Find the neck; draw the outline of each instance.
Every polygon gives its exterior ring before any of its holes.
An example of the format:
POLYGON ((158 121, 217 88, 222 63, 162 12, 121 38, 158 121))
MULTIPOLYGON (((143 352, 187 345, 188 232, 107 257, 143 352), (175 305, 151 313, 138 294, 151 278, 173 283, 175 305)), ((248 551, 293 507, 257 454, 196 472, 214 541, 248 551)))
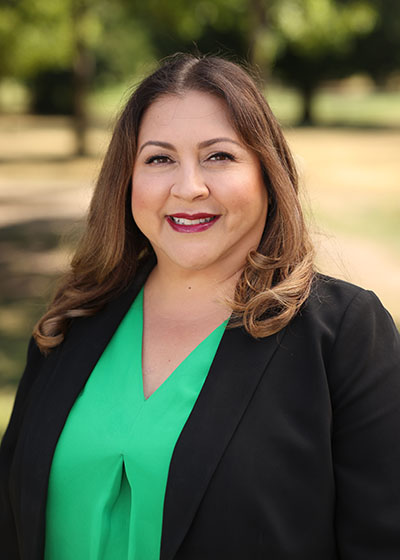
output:
POLYGON ((204 315, 225 310, 228 317, 231 312, 224 302, 228 298, 232 298, 241 270, 231 271, 224 275, 220 274, 213 274, 208 271, 197 271, 177 269, 171 269, 159 264, 153 270, 146 283, 145 292, 147 300, 157 301, 157 306, 160 314, 169 314, 172 309, 183 315, 193 313, 204 315))

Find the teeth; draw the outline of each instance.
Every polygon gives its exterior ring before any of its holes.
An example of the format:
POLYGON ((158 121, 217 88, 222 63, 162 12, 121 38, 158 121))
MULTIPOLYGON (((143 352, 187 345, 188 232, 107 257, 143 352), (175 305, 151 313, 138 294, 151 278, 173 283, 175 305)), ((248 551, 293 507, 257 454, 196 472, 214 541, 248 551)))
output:
POLYGON ((175 223, 179 225, 195 225, 202 224, 210 222, 215 218, 213 217, 197 219, 193 219, 180 218, 172 216, 169 217, 175 222, 173 223, 175 223))

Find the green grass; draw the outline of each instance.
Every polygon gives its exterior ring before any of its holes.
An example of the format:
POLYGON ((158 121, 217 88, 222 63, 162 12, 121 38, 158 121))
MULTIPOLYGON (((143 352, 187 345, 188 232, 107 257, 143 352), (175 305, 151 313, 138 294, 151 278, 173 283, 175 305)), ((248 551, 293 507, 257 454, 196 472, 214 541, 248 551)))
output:
MULTIPOLYGON (((321 89, 315 97, 314 112, 316 123, 323 125, 342 125, 368 127, 382 126, 387 127, 400 127, 400 91, 377 91, 361 87, 350 89, 335 89, 327 87, 321 89)), ((110 85, 94 91, 90 94, 88 104, 90 116, 108 122, 114 119, 128 98, 130 92, 138 80, 134 78, 129 82, 110 85)), ((299 121, 301 110, 301 98, 298 92, 292 88, 280 86, 272 83, 266 90, 266 96, 273 110, 281 123, 286 125, 293 126, 299 121)), ((0 85, 0 107, 3 112, 24 112, 27 107, 29 96, 27 89, 14 80, 4 80, 0 85)))
POLYGON ((20 113, 25 111, 29 101, 28 91, 23 85, 13 78, 3 78, 0 82, 0 112, 8 113, 20 113))
MULTIPOLYGON (((400 127, 400 92, 370 91, 361 89, 354 91, 334 91, 325 89, 316 94, 314 108, 314 113, 317 124, 324 125, 342 125, 366 127, 400 127)), ((301 98, 298 92, 290 88, 273 85, 266 89, 266 97, 278 119, 284 125, 293 126, 298 122, 301 114, 301 98)), ((114 85, 94 92, 90 97, 89 106, 93 117, 107 120, 114 117, 127 99, 130 91, 130 85, 126 83, 119 85, 114 85)))
POLYGON ((351 126, 375 126, 400 127, 400 92, 356 92, 344 94, 335 93, 327 91, 322 91, 316 98, 314 110, 317 121, 323 124, 345 124, 351 126))
MULTIPOLYGON (((313 112, 317 124, 332 126, 381 127, 400 127, 400 92, 362 91, 336 91, 322 90, 316 95, 313 112)), ((273 86, 266 91, 266 96, 274 112, 282 124, 293 126, 298 122, 301 114, 301 96, 294 90, 273 86)))
POLYGON ((300 95, 296 91, 292 89, 274 86, 266 88, 265 96, 271 108, 281 124, 290 126, 299 121, 301 114, 301 100, 300 95))

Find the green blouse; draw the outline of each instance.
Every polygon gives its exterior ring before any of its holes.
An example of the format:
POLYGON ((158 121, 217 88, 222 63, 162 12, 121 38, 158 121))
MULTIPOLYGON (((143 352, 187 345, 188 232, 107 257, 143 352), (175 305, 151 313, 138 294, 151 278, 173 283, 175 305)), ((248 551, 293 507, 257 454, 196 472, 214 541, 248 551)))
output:
POLYGON ((143 321, 143 289, 119 326, 70 412, 56 448, 50 475, 46 514, 45 560, 154 560, 159 558, 162 526, 164 498, 170 462, 175 445, 201 390, 226 326, 227 320, 204 339, 148 399, 144 399, 141 364, 143 321))

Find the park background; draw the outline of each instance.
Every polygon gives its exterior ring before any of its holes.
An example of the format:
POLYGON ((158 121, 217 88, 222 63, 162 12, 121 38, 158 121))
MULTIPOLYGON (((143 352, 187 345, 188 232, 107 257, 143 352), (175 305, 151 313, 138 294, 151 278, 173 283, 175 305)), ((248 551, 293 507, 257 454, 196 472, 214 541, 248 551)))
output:
POLYGON ((53 289, 55 279, 64 270, 83 225, 84 216, 115 118, 133 87, 156 66, 158 60, 177 51, 218 54, 235 61, 247 61, 255 66, 263 81, 267 98, 285 130, 302 178, 304 206, 318 250, 318 262, 322 270, 374 290, 400 326, 400 83, 400 2, 396 0, 164 0, 131 1, 127 0, 2 0, 0 10, 0 437, 8 420, 18 380, 23 370, 28 337, 53 289))

